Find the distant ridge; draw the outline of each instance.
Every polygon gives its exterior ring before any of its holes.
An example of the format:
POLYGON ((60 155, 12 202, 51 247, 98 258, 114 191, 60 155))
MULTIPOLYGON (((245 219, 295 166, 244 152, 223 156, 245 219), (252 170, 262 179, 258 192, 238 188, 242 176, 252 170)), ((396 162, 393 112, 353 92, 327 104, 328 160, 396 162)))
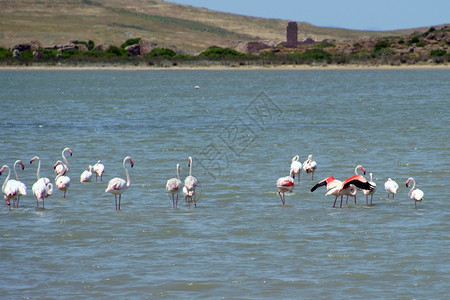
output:
MULTIPOLYGON (((186 53, 195 54, 213 45, 217 46, 234 48, 241 42, 267 40, 277 42, 286 41, 286 27, 288 20, 259 18, 220 12, 158 0, 58 0, 46 1, 24 0, 0 0, 0 47, 8 48, 16 44, 37 40, 44 45, 62 44, 72 40, 93 40, 96 44, 119 45, 129 38, 139 37, 157 43, 159 47, 165 47, 186 53)), ((316 40, 331 39, 339 41, 393 35, 403 35, 426 30, 425 28, 390 31, 370 31, 320 27, 304 22, 299 22, 299 41, 309 37, 316 40)))

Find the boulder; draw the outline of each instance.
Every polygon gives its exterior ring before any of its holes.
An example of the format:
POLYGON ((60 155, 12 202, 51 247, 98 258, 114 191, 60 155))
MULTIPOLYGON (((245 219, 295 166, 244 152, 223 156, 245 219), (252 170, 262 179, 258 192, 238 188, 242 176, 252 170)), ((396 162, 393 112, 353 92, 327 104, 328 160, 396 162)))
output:
POLYGON ((32 40, 30 43, 30 50, 33 51, 37 51, 42 47, 40 42, 36 40, 32 40))
POLYGON ((42 59, 43 57, 43 53, 39 51, 33 51, 33 57, 36 59, 42 59))
POLYGON ((30 50, 31 47, 30 44, 20 44, 13 46, 11 49, 11 51, 18 50, 20 52, 28 50, 30 50))

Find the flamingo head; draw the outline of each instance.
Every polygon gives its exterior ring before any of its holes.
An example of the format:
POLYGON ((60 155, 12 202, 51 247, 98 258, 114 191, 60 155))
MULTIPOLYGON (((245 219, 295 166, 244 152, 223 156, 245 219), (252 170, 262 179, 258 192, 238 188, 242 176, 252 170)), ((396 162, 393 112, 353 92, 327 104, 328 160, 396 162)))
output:
POLYGON ((0 169, 0 175, 2 175, 2 173, 6 167, 6 165, 2 165, 4 166, 0 169))
POLYGON ((5 199, 6 205, 10 206, 10 200, 7 198, 5 199))
POLYGON ((410 182, 412 179, 413 178, 408 178, 408 179, 405 184, 406 186, 407 187, 408 187, 410 182))
POLYGON ((364 167, 362 166, 361 165, 361 169, 364 175, 366 174, 366 171, 364 167))
POLYGON ((54 168, 55 170, 57 166, 63 163, 59 160, 54 164, 54 168))
POLYGON ((129 162, 130 160, 130 166, 133 167, 134 165, 134 163, 131 158, 130 158, 129 162))
POLYGON ((188 165, 186 166, 190 167, 192 158, 190 157, 188 157, 188 165))
POLYGON ((67 150, 69 152, 70 156, 72 156, 72 152, 68 147, 67 150))
POLYGON ((97 164, 101 164, 101 160, 98 160, 97 164))
POLYGON ((22 161, 19 161, 20 167, 21 165, 22 170, 24 170, 25 166, 22 161))
POLYGON ((30 160, 30 164, 31 164, 36 160, 39 158, 36 156, 34 157, 30 160))

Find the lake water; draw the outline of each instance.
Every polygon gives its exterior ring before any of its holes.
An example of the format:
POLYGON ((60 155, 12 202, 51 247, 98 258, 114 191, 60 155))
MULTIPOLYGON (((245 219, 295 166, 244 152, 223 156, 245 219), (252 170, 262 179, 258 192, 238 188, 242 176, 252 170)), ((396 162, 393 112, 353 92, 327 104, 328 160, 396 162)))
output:
POLYGON ((3 299, 38 298, 237 298, 250 299, 303 298, 348 299, 352 298, 447 299, 450 291, 450 206, 448 190, 450 171, 450 70, 363 70, 233 71, 171 70, 167 71, 0 71, 0 164, 12 165, 16 159, 22 159, 27 167, 17 172, 28 189, 28 195, 21 198, 19 208, 0 207, 0 292, 3 299), (310 193, 311 187, 319 180, 332 175, 341 180, 353 175, 356 164, 362 164, 373 176, 378 187, 371 207, 365 205, 365 195, 358 191, 358 205, 350 202, 342 208, 332 208, 334 196, 325 197, 325 187, 310 193), (35 154, 41 157, 41 175, 54 179, 53 165, 60 157, 63 147, 70 147, 74 154, 69 159, 72 183, 64 200, 63 192, 57 189, 45 202, 45 209, 38 208, 30 187, 36 180, 36 165, 28 162, 35 154), (174 210, 165 186, 167 180, 176 175, 176 164, 180 163, 182 181, 188 175, 187 156, 193 156, 193 175, 199 179, 197 208, 188 207, 181 192, 178 208, 174 210), (276 179, 288 175, 292 157, 298 154, 302 163, 310 153, 319 165, 314 180, 304 172, 283 206, 277 193, 276 179), (128 154, 136 164, 130 169, 131 187, 123 194, 121 211, 115 211, 113 195, 105 192, 108 179, 125 176, 121 161, 128 154), (103 182, 79 183, 80 173, 101 158, 106 169, 103 182), (412 176, 426 195, 416 209, 404 183, 412 176), (395 199, 388 199, 383 184, 390 176, 400 187, 395 199))

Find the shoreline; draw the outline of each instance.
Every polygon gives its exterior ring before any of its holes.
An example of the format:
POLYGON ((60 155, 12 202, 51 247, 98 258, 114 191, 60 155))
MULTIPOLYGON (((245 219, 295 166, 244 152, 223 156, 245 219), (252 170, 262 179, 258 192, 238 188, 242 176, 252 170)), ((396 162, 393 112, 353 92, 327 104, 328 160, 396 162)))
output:
POLYGON ((0 71, 103 71, 113 70, 120 71, 141 71, 183 70, 187 71, 192 70, 212 70, 216 71, 223 70, 254 70, 258 71, 267 70, 416 70, 437 69, 450 70, 450 64, 425 64, 421 65, 339 65, 279 65, 257 66, 250 65, 238 66, 224 66, 220 65, 202 66, 176 66, 164 67, 125 65, 98 66, 74 65, 67 66, 63 65, 55 66, 0 66, 0 71))

